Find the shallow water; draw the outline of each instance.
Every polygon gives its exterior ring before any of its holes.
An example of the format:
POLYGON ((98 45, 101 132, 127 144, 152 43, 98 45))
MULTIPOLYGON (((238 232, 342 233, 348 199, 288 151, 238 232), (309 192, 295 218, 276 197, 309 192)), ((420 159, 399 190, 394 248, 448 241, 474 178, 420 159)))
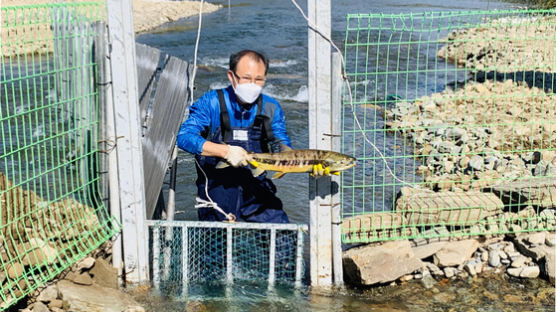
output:
POLYGON ((404 311, 517 311, 554 311, 555 287, 542 279, 523 280, 510 278, 505 274, 492 274, 461 280, 444 279, 437 282, 429 289, 425 288, 420 281, 411 281, 400 286, 386 286, 363 289, 350 289, 310 290, 306 288, 296 290, 289 287, 279 287, 268 289, 265 284, 237 284, 227 287, 215 287, 205 296, 183 298, 159 296, 147 291, 142 292, 138 291, 132 293, 136 299, 150 311, 267 311, 404 311))
MULTIPOLYGON (((400 286, 387 286, 369 289, 347 289, 324 292, 314 292, 306 288, 296 290, 289 286, 278 286, 270 291, 265 283, 257 284, 240 283, 227 287, 222 285, 209 287, 207 291, 185 299, 163 296, 151 291, 136 293, 136 297, 152 311, 231 311, 464 311, 552 311, 554 306, 554 288, 544 280, 510 280, 503 273, 486 278, 452 281, 444 280, 437 283, 434 288, 427 290, 416 280, 400 286)), ((245 0, 231 2, 231 6, 227 7, 228 1, 210 1, 225 5, 223 9, 203 17, 203 27, 200 40, 195 99, 211 88, 219 88, 227 85, 226 71, 229 54, 245 48, 260 50, 267 54, 271 60, 269 75, 264 92, 278 99, 283 107, 287 118, 288 131, 295 148, 308 148, 307 121, 307 31, 305 22, 289 0, 245 0)), ((511 3, 483 0, 464 0, 450 3, 439 0, 403 0, 389 1, 348 0, 332 2, 333 39, 341 48, 345 33, 346 14, 375 12, 394 13, 465 10, 505 9, 513 7, 511 3)), ((169 54, 188 60, 192 59, 196 32, 197 18, 191 18, 167 25, 149 33, 137 36, 137 41, 156 47, 169 54)), ((278 193, 292 222, 299 223, 309 223, 307 175, 290 174, 277 181, 278 193)), ((179 155, 178 184, 176 195, 177 220, 196 220, 196 212, 193 207, 196 190, 194 183, 196 176, 191 156, 181 150, 179 155)), ((392 146, 400 143, 389 137, 384 137, 385 146, 392 146)), ((386 210, 389 203, 384 200, 381 207, 386 210)), ((302 7, 306 8, 306 1, 299 1, 302 7)))

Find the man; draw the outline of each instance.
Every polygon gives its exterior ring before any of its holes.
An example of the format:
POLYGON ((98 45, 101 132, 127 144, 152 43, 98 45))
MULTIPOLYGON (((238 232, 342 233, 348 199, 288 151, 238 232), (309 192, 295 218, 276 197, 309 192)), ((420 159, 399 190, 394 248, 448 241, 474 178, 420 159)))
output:
MULTIPOLYGON (((244 50, 230 56, 228 75, 231 85, 223 89, 209 91, 190 107, 189 117, 182 125, 178 134, 177 143, 179 147, 195 155, 197 162, 197 177, 198 196, 203 200, 208 200, 207 195, 227 214, 233 214, 238 221, 281 223, 289 223, 281 201, 276 195, 276 186, 263 174, 254 178, 248 166, 249 152, 280 152, 284 145, 291 149, 291 142, 286 132, 285 118, 280 105, 275 99, 261 93, 268 70, 269 61, 263 54, 250 50, 244 50), (217 170, 216 165, 221 161, 225 161, 232 166, 217 170)), ((198 212, 199 220, 206 221, 219 221, 226 220, 226 215, 212 208, 200 208, 198 212)))

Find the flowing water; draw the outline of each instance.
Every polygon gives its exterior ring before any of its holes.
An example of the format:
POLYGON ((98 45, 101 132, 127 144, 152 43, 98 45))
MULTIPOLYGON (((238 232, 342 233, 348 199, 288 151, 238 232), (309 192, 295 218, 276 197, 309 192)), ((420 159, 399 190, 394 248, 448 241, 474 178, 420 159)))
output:
MULTIPOLYGON (((151 293, 142 294, 137 297, 153 310, 162 311, 184 310, 186 304, 195 311, 264 311, 310 311, 420 311, 447 310, 451 306, 456 311, 502 311, 543 310, 549 307, 554 300, 554 292, 549 293, 548 300, 545 289, 551 285, 541 280, 509 282, 502 276, 491 278, 478 278, 467 281, 441 282, 433 289, 425 290, 418 281, 402 286, 375 288, 371 290, 352 289, 325 293, 310 293, 308 289, 294 290, 287 287, 279 287, 269 290, 265 284, 237 284, 230 287, 216 287, 205 297, 186 302, 179 299, 159 297, 151 293), (519 298, 503 297, 511 293, 519 298)), ((264 92, 279 100, 286 114, 288 131, 295 148, 308 148, 307 89, 307 30, 305 21, 289 0, 232 0, 229 5, 228 1, 210 1, 224 6, 219 11, 204 16, 198 55, 198 69, 195 85, 195 100, 210 89, 228 86, 226 71, 230 54, 246 48, 263 51, 270 59, 270 70, 264 92)), ((483 0, 464 0, 452 2, 437 0, 380 0, 376 1, 360 0, 333 1, 332 18, 332 37, 341 48, 345 35, 346 13, 397 13, 466 10, 506 9, 514 7, 511 3, 483 0)), ((193 49, 196 37, 197 18, 190 18, 166 25, 149 33, 137 36, 137 41, 156 47, 167 53, 189 61, 193 59, 193 49)), ((308 223, 308 175, 290 174, 277 181, 278 194, 292 222, 299 223, 308 223)), ((180 150, 176 197, 177 220, 196 220, 196 212, 193 207, 196 191, 193 157, 180 150)), ((300 5, 306 10, 306 1, 299 1, 300 5)))

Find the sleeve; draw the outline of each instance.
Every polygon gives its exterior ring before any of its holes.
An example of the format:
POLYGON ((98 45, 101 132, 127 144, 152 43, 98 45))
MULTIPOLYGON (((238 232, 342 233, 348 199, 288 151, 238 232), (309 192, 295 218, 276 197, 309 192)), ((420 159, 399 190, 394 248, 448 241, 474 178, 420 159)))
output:
POLYGON ((177 143, 178 147, 190 153, 200 155, 202 152, 203 145, 207 140, 201 136, 201 132, 210 127, 211 121, 211 113, 210 115, 211 101, 210 92, 204 95, 189 108, 189 115, 186 121, 180 127, 177 137, 177 143))
POLYGON ((271 125, 275 140, 271 144, 273 152, 280 146, 280 143, 286 145, 292 149, 291 140, 287 134, 286 127, 286 122, 284 114, 282 108, 277 102, 275 103, 276 107, 274 113, 273 119, 271 125))

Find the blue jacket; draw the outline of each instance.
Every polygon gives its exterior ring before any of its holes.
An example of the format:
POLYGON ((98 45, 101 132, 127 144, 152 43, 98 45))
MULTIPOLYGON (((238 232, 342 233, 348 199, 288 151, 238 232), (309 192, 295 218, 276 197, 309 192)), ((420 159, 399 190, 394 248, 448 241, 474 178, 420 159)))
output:
MULTIPOLYGON (((213 133, 220 125, 220 109, 218 96, 216 90, 211 90, 205 94, 190 107, 188 119, 181 126, 177 138, 177 146, 192 154, 201 155, 203 144, 207 141, 201 134, 205 131, 210 131, 209 135, 213 133)), ((231 127, 247 127, 253 123, 257 112, 257 106, 253 105, 249 108, 243 108, 237 101, 232 86, 224 89, 224 95, 230 118, 231 127)), ((280 104, 273 98, 263 94, 263 106, 262 113, 267 116, 272 116, 272 120, 271 125, 275 139, 288 146, 291 147, 291 142, 286 132, 286 127, 285 118, 280 104)))

